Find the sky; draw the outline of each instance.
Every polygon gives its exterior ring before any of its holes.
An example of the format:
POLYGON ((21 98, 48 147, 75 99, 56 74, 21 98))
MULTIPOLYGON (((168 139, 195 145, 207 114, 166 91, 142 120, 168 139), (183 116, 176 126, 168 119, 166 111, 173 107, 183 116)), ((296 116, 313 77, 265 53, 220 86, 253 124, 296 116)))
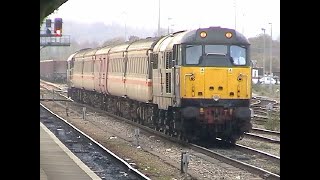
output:
POLYGON ((47 17, 53 19, 57 17, 63 18, 63 20, 70 20, 83 23, 91 23, 102 22, 108 26, 114 23, 121 24, 128 27, 152 29, 156 32, 158 28, 159 10, 159 1, 160 3, 160 22, 161 28, 168 29, 169 26, 170 31, 188 30, 213 26, 218 26, 228 28, 234 28, 248 37, 254 37, 263 33, 261 28, 265 28, 265 34, 272 35, 273 39, 277 39, 280 34, 280 0, 69 0, 61 6, 55 12, 47 17))

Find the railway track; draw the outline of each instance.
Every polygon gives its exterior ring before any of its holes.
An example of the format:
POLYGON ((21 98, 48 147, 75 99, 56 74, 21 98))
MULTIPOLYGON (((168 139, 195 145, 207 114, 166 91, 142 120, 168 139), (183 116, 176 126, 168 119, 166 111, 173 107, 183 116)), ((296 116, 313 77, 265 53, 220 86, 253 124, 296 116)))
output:
MULTIPOLYGON (((262 127, 274 129, 278 129, 280 126, 280 102, 279 102, 275 100, 266 98, 267 97, 254 96, 251 100, 250 108, 253 110, 254 114, 252 118, 252 123, 258 126, 258 127, 262 127)), ((263 140, 264 139, 257 136, 261 136, 262 135, 258 135, 255 137, 252 136, 252 138, 259 139, 263 140)), ((265 138, 266 141, 272 142, 272 140, 268 140, 268 138, 265 138)), ((277 140, 273 142, 277 143, 278 138, 275 139, 277 140)), ((273 139, 275 138, 270 138, 273 139)))
POLYGON ((246 133, 246 136, 253 139, 265 141, 272 143, 275 143, 280 144, 280 132, 278 131, 273 131, 264 129, 256 128, 252 128, 252 129, 250 133, 246 133))
POLYGON ((233 166, 246 170, 251 173, 256 174, 263 178, 268 179, 280 179, 280 158, 270 154, 244 146, 237 144, 232 148, 225 149, 219 148, 208 148, 194 144, 190 144, 189 147, 194 150, 202 153, 206 155, 227 163, 233 166), (278 172, 271 172, 265 169, 271 169, 264 167, 259 167, 253 163, 255 161, 264 161, 265 165, 270 165, 271 162, 273 167, 277 166, 278 172))
POLYGON ((54 113, 42 104, 40 102, 40 121, 50 129, 61 141, 89 167, 102 179, 122 179, 151 180, 147 176, 143 174, 134 168, 128 163, 97 142, 93 139, 58 115, 54 113))
POLYGON ((268 109, 268 106, 272 106, 272 108, 271 112, 274 113, 279 113, 280 109, 280 103, 278 101, 271 99, 264 98, 262 97, 257 96, 252 98, 250 106, 254 111, 254 112, 259 114, 263 113, 263 114, 267 113, 268 109))
MULTIPOLYGON (((124 121, 134 126, 161 137, 175 143, 188 147, 193 150, 214 158, 238 168, 246 170, 251 173, 259 175, 261 177, 268 179, 280 179, 280 158, 269 154, 264 152, 240 145, 235 146, 230 149, 224 149, 224 154, 221 148, 210 149, 194 144, 187 143, 165 134, 161 132, 157 131, 123 118, 114 115, 102 110, 78 103, 72 103, 75 105, 79 106, 79 108, 84 106, 88 109, 93 110, 91 111, 102 113, 112 117, 121 121, 124 121), (272 167, 277 167, 273 171, 271 167, 270 170, 266 170, 268 168, 255 166, 253 161, 257 161, 261 159, 260 163, 264 161, 263 163, 268 165, 272 164, 272 167), (246 153, 245 158, 237 157, 237 154, 243 154, 246 153), (250 165, 247 161, 251 159, 253 160, 250 165), (254 160, 253 157, 257 157, 254 160)), ((82 112, 78 112, 79 114, 82 112)))
POLYGON ((265 141, 267 142, 280 144, 280 140, 279 139, 275 139, 259 135, 260 134, 246 133, 245 132, 245 137, 251 138, 252 139, 265 141))
POLYGON ((280 137, 280 132, 278 131, 274 131, 258 128, 252 128, 251 132, 262 133, 263 134, 267 134, 280 137))

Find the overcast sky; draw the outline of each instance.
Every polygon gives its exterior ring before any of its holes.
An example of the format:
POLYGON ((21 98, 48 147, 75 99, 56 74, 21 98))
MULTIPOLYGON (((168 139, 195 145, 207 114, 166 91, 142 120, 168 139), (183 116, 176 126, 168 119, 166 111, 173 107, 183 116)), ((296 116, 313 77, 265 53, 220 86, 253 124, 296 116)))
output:
MULTIPOLYGON (((261 28, 266 28, 265 33, 270 35, 271 29, 270 23, 272 23, 272 33, 273 39, 277 39, 280 34, 280 0, 160 0, 160 20, 161 28, 167 29, 169 24, 174 31, 189 29, 193 29, 201 27, 219 26, 229 28, 235 28, 248 37, 253 37, 262 33, 261 28)), ((70 20, 87 23, 103 22, 108 25, 114 23, 126 25, 132 27, 153 29, 156 31, 158 27, 159 7, 159 0, 67 0, 59 9, 49 16, 49 18, 61 17, 65 20, 70 20)))

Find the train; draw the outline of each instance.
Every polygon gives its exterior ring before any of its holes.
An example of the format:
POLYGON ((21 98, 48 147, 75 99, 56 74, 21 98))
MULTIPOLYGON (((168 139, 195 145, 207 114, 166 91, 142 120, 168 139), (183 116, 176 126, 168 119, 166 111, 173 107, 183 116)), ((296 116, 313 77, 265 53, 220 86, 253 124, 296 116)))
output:
POLYGON ((40 78, 44 80, 51 81, 49 82, 66 83, 67 81, 67 61, 65 60, 55 60, 49 59, 51 60, 41 60, 40 63, 40 78))
POLYGON ((106 111, 164 133, 186 141, 193 142, 204 140, 213 140, 217 138, 234 143, 242 138, 245 133, 252 129, 250 103, 252 95, 252 70, 250 56, 250 43, 246 37, 234 29, 218 27, 209 27, 190 30, 180 31, 160 37, 150 37, 117 45, 83 49, 76 52, 69 56, 67 63, 68 96, 77 102, 100 108, 106 111))

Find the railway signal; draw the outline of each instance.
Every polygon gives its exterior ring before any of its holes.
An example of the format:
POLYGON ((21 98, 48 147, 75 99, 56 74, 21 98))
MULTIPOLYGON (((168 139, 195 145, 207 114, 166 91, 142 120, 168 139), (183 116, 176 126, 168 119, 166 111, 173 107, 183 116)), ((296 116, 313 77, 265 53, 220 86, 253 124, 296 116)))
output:
POLYGON ((46 26, 47 28, 51 28, 52 21, 50 20, 52 19, 46 19, 46 26))
POLYGON ((61 36, 62 34, 62 18, 55 18, 54 21, 54 34, 57 36, 61 36))
POLYGON ((62 18, 55 18, 54 20, 48 19, 46 19, 45 24, 45 29, 44 27, 41 31, 40 29, 40 46, 42 46, 42 48, 40 48, 40 50, 45 47, 50 46, 70 46, 70 36, 68 35, 63 35, 62 32, 62 22, 63 24, 62 18))

